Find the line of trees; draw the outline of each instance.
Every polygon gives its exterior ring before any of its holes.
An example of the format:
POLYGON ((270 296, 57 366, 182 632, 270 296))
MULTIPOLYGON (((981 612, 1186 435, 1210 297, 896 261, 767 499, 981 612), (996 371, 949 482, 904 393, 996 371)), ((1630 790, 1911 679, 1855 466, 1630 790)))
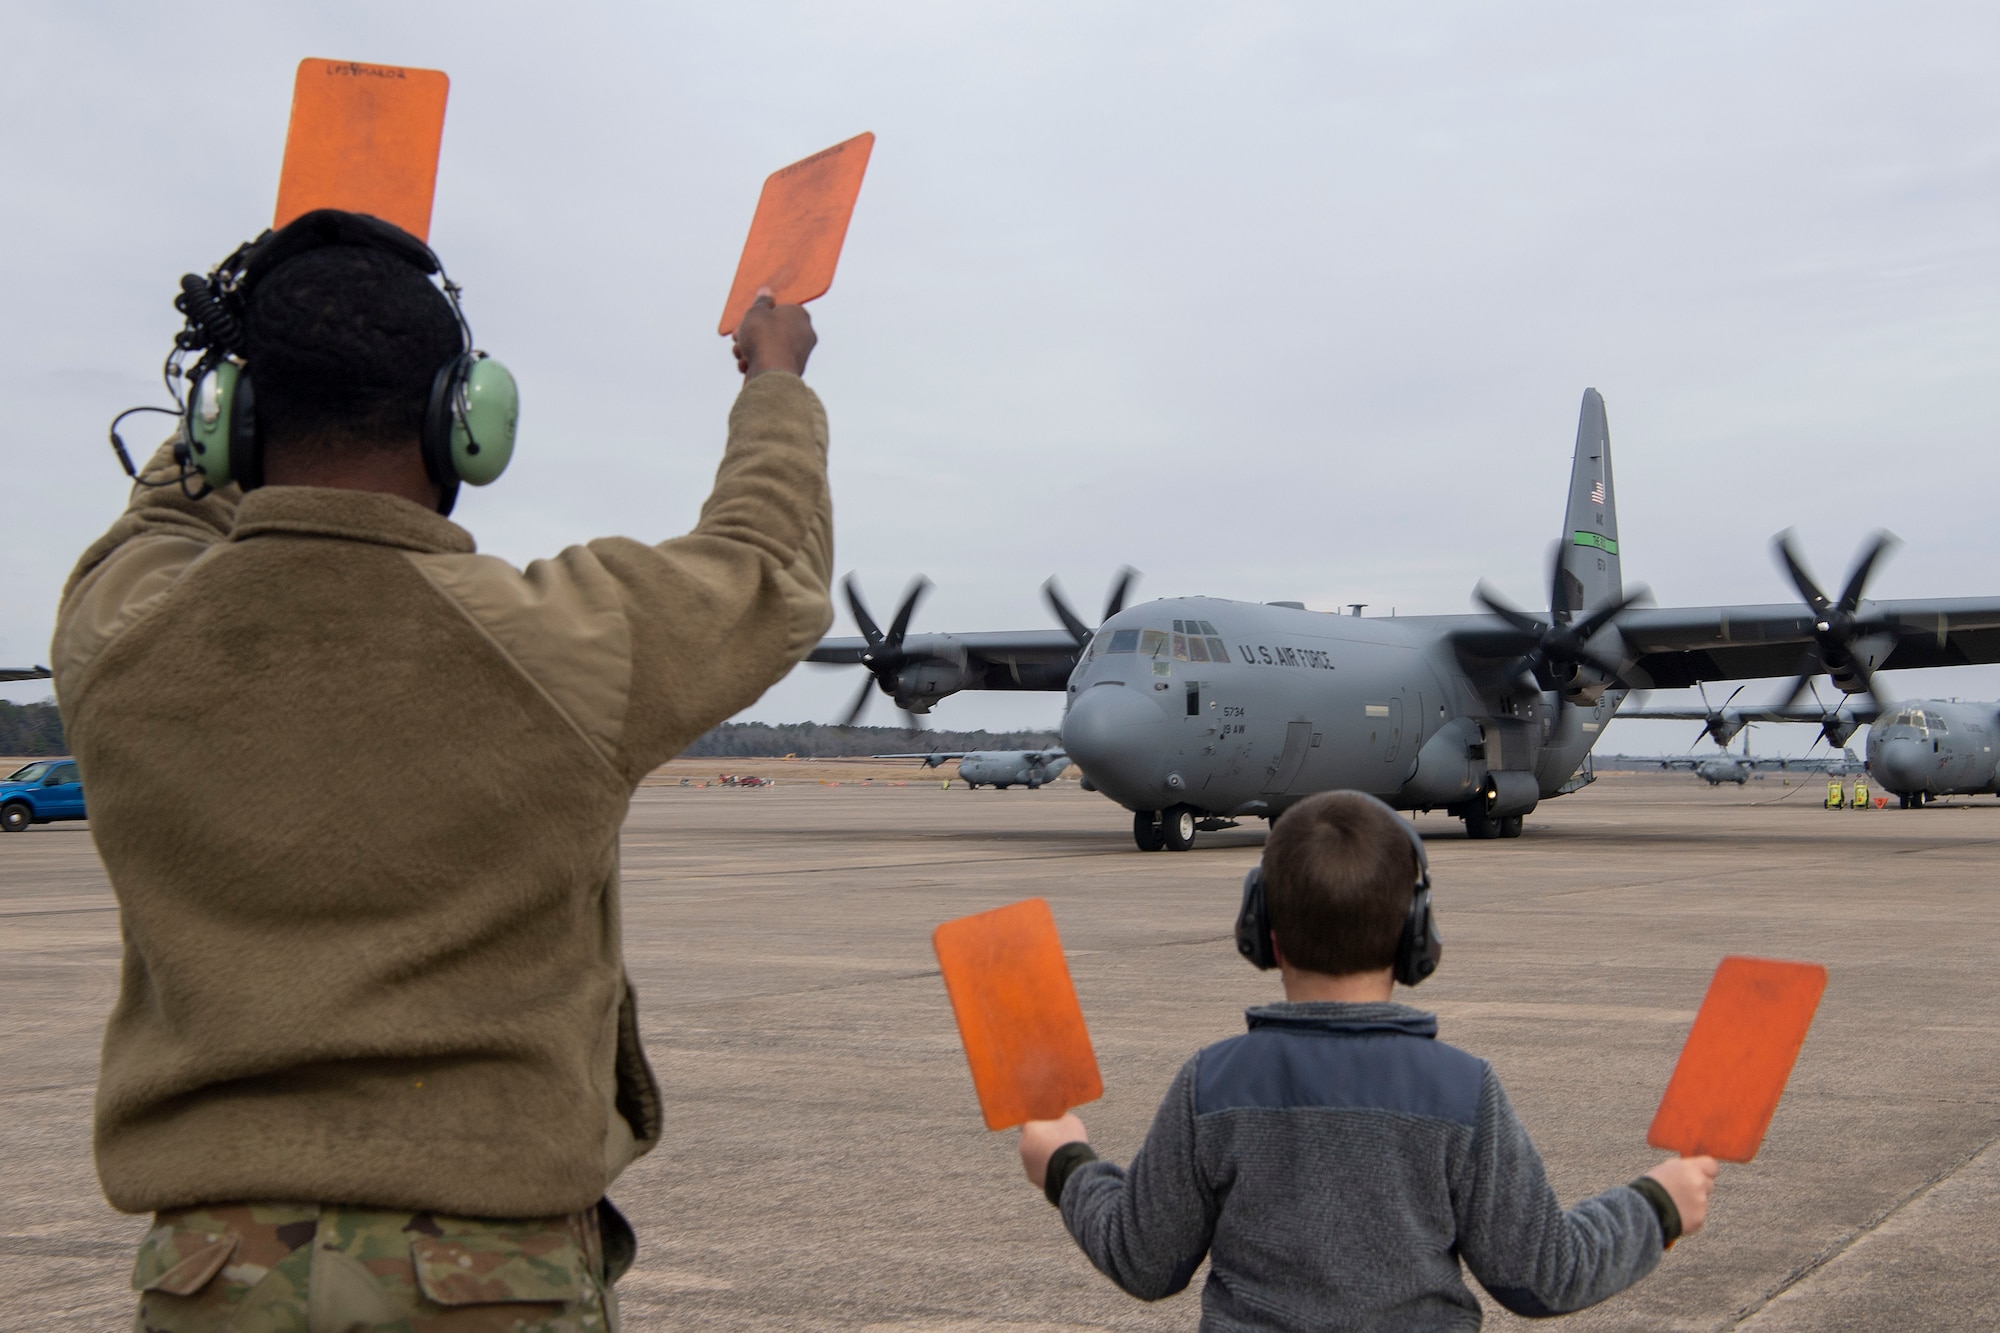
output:
MULTIPOLYGON (((724 723, 697 739, 684 753, 689 757, 773 758, 788 755, 817 758, 860 757, 883 753, 925 753, 935 750, 996 750, 1050 748, 1061 744, 1055 733, 1044 731, 1012 731, 1008 732, 924 730, 889 727, 842 727, 808 723, 791 724, 724 723)), ((67 754, 61 716, 54 701, 17 704, 0 699, 0 755, 26 757, 67 754)))
POLYGON ((57 706, 52 700, 23 704, 0 700, 0 755, 30 757, 61 755, 66 753, 63 726, 57 706))
POLYGON ((863 757, 884 753, 925 753, 935 750, 989 750, 1050 748, 1061 744, 1055 733, 1046 731, 955 731, 862 726, 846 727, 809 723, 792 724, 724 723, 696 740, 683 752, 686 757, 726 757, 763 758, 793 755, 803 758, 863 757))

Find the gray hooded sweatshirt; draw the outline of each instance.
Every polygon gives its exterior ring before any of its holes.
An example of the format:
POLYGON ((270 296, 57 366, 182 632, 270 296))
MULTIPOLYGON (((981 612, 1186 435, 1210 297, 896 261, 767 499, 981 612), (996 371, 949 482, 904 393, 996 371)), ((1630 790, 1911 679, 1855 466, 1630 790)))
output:
POLYGON ((1050 1167, 1068 1177, 1053 1188, 1069 1231, 1097 1268, 1132 1295, 1153 1301, 1182 1291, 1205 1256, 1212 1261, 1202 1298, 1204 1330, 1451 1330, 1479 1328, 1482 1311, 1461 1276, 1461 1261, 1501 1305, 1522 1316, 1566 1314, 1606 1299, 1649 1273, 1660 1259, 1667 1222, 1647 1194, 1623 1185, 1562 1210, 1541 1161, 1488 1064, 1437 1040, 1434 1016, 1397 1004, 1282 1003, 1251 1009, 1247 1034, 1207 1047, 1181 1068, 1129 1170, 1094 1159, 1078 1144, 1060 1150, 1050 1167))

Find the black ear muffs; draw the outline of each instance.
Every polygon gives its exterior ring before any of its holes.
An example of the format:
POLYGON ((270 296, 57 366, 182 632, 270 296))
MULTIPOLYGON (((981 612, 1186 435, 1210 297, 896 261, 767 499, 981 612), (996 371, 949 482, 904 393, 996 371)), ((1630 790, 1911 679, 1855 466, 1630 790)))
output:
MULTIPOLYGON (((1442 958, 1443 944, 1434 913, 1426 849, 1414 826, 1382 803, 1410 840, 1418 871, 1410 906, 1400 933, 1393 968, 1394 980, 1406 986, 1415 986, 1433 974, 1442 958)), ((1262 971, 1277 966, 1261 863, 1246 874, 1235 930, 1237 952, 1262 971)))

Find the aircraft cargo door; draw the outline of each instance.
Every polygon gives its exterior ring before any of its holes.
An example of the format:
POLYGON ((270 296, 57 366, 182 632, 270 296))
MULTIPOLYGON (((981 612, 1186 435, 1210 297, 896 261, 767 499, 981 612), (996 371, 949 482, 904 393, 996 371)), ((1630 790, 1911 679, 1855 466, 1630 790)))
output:
POLYGON ((1263 789, 1263 794, 1277 794, 1287 791, 1302 765, 1311 743, 1312 723, 1303 721, 1295 721, 1288 724, 1283 749, 1267 772, 1267 781, 1263 789))
POLYGON ((1390 699, 1388 707, 1387 736, 1384 751, 1384 762, 1395 763, 1401 747, 1403 723, 1403 701, 1399 698, 1390 699))

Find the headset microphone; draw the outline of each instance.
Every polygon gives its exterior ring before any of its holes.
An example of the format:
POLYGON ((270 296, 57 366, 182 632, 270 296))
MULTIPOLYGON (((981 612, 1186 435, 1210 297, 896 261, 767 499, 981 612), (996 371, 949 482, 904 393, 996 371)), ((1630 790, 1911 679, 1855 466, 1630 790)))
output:
POLYGON ((461 331, 461 349, 433 377, 422 422, 420 444, 426 472, 440 490, 438 513, 450 514, 461 483, 484 486, 499 478, 511 459, 517 435, 519 399, 517 383, 501 363, 475 347, 459 293, 430 246, 400 228, 369 215, 322 208, 238 248, 206 276, 184 275, 174 306, 186 319, 162 371, 175 408, 143 407, 122 412, 111 422, 110 441, 124 470, 140 485, 177 485, 194 497, 236 482, 246 491, 263 485, 263 447, 257 428, 254 387, 244 326, 250 292, 261 278, 290 258, 329 245, 360 245, 385 252, 438 279, 461 331), (164 482, 141 477, 116 430, 120 422, 137 411, 177 415, 182 423, 174 449, 179 475, 164 482), (200 492, 189 490, 197 475, 206 484, 200 492), (199 354, 193 369, 184 369, 186 357, 199 354), (192 393, 183 398, 181 381, 192 383, 192 393))
MULTIPOLYGON (((1394 981, 1413 987, 1432 975, 1441 960, 1444 946, 1433 911, 1428 861, 1423 841, 1413 825, 1396 814, 1386 803, 1364 793, 1349 793, 1374 802, 1389 814, 1410 841, 1417 869, 1410 906, 1399 936, 1393 967, 1394 981)), ((1247 873, 1234 933, 1237 951, 1260 970, 1269 970, 1278 964, 1272 936, 1262 863, 1247 873)))

